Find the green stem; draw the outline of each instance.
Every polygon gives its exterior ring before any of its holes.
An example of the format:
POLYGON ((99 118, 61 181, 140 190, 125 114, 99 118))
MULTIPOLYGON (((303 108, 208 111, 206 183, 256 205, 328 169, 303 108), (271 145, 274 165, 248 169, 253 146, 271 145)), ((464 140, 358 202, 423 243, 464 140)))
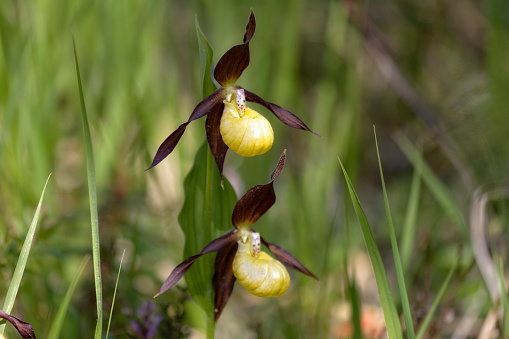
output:
POLYGON ((214 313, 207 315, 207 319, 206 338, 209 339, 214 339, 215 328, 215 324, 214 313))
MULTIPOLYGON (((212 174, 214 163, 213 157, 210 148, 207 148, 207 169, 206 176, 205 199, 205 218, 206 222, 205 233, 206 238, 210 241, 212 240, 212 217, 211 213, 212 193, 212 174)), ((206 310, 207 316, 207 323, 206 327, 207 339, 213 339, 214 337, 215 327, 214 306, 206 310)))
POLYGON ((213 157, 210 148, 207 148, 207 169, 206 176, 205 199, 205 236, 208 242, 212 240, 212 226, 213 228, 212 221, 211 209, 212 195, 212 181, 213 161, 213 157))

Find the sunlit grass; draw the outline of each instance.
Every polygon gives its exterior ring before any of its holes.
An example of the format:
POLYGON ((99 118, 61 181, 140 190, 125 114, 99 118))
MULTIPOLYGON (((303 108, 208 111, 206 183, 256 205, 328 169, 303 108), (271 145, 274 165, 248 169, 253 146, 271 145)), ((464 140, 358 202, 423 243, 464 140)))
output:
MULTIPOLYGON (((61 337, 92 338, 97 320, 92 265, 85 267, 78 284, 75 277, 83 257, 91 253, 90 208, 87 189, 86 161, 71 35, 75 36, 95 162, 104 313, 110 311, 122 250, 126 251, 111 321, 110 338, 135 334, 131 323, 144 302, 150 301, 172 268, 182 260, 184 237, 176 221, 184 200, 184 179, 203 140, 203 123, 191 124, 174 152, 156 168, 145 172, 160 142, 188 117, 203 94, 195 22, 196 17, 217 57, 239 41, 251 6, 257 15, 257 31, 251 43, 251 62, 238 84, 295 113, 324 139, 286 128, 262 106, 253 106, 273 123, 275 143, 267 155, 246 159, 229 152, 225 161, 225 174, 239 195, 254 185, 264 183, 283 149, 288 149, 286 169, 275 184, 277 205, 256 223, 257 230, 295 255, 320 278, 319 282, 292 274, 292 286, 285 296, 272 300, 250 298, 237 287, 216 328, 216 336, 303 337, 340 337, 347 326, 360 327, 367 310, 381 310, 371 267, 360 264, 367 251, 336 157, 340 158, 362 205, 383 265, 399 322, 403 313, 386 214, 372 126, 377 125, 378 147, 415 333, 424 337, 434 334, 449 337, 474 314, 468 333, 475 337, 488 314, 505 311, 495 324, 502 333, 507 333, 507 298, 492 300, 477 263, 471 233, 472 192, 462 181, 463 172, 471 175, 475 189, 507 186, 508 156, 506 95, 509 88, 507 3, 502 0, 489 0, 484 7, 470 1, 454 3, 373 3, 357 9, 370 20, 369 36, 383 39, 382 45, 421 101, 426 102, 440 124, 436 130, 425 126, 377 65, 377 56, 366 44, 366 31, 350 18, 345 1, 260 1, 255 3, 188 1, 29 1, 7 0, 0 2, 0 296, 6 296, 45 179, 53 171, 41 208, 41 218, 11 314, 31 323, 39 338, 51 333, 60 307, 69 304, 64 321, 59 322, 61 337), (463 168, 453 164, 440 143, 444 135, 453 139, 463 160, 463 168), (344 316, 358 302, 358 317, 344 316)), ((159 337, 189 335, 189 326, 201 314, 190 303, 185 283, 155 300, 153 312, 162 316, 159 337)), ((508 270, 505 258, 508 229, 507 197, 485 204, 490 233, 480 240, 501 257, 492 257, 499 281, 508 270)), ((8 338, 18 335, 6 326, 8 338)))

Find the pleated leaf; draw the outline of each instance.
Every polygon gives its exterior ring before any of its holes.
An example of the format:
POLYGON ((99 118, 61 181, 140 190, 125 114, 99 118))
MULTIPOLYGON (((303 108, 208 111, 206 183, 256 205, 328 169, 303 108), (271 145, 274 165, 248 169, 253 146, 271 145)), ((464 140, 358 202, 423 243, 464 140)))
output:
MULTIPOLYGON (((204 247, 211 241, 232 230, 231 217, 236 201, 236 195, 230 183, 224 178, 224 190, 221 186, 221 180, 218 169, 214 166, 212 156, 205 141, 196 155, 193 167, 185 179, 184 184, 185 198, 184 205, 179 215, 179 223, 185 235, 186 239, 184 250, 184 258, 188 258, 201 252, 204 247)), ((205 310, 208 315, 212 315, 214 308, 214 292, 212 282, 214 271, 214 252, 200 257, 187 272, 185 276, 188 288, 195 301, 205 310)))

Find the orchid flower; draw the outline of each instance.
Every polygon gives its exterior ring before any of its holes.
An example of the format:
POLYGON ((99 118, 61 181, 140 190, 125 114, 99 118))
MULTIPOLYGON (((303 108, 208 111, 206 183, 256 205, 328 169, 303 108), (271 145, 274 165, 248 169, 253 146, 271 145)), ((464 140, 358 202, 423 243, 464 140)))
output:
POLYGON ((283 168, 286 156, 286 149, 281 156, 268 184, 255 186, 247 191, 234 207, 232 218, 233 230, 207 244, 199 254, 189 257, 176 267, 163 284, 156 296, 160 295, 172 287, 180 280, 195 261, 203 255, 214 252, 218 252, 215 259, 214 268, 213 285, 215 293, 215 321, 217 321, 233 290, 235 281, 238 280, 242 286, 252 294, 262 297, 274 297, 281 296, 290 287, 290 276, 283 264, 311 277, 318 279, 290 253, 274 244, 266 242, 259 234, 250 228, 275 202, 276 197, 274 192, 273 183, 283 168), (277 258, 275 259, 265 252, 261 251, 261 243, 277 258))
POLYGON ((207 115, 206 126, 206 136, 212 153, 222 177, 224 159, 229 147, 240 155, 248 157, 265 153, 271 148, 273 141, 273 131, 269 121, 257 112, 246 106, 246 101, 263 105, 285 124, 294 128, 312 132, 300 119, 289 111, 277 105, 266 101, 257 95, 239 86, 235 86, 235 83, 249 64, 249 43, 254 34, 256 25, 254 13, 252 9, 242 44, 234 46, 223 55, 217 64, 214 71, 214 78, 220 86, 217 90, 198 104, 194 109, 188 121, 180 125, 160 146, 149 169, 157 165, 173 151, 185 131, 188 124, 193 121, 207 115))

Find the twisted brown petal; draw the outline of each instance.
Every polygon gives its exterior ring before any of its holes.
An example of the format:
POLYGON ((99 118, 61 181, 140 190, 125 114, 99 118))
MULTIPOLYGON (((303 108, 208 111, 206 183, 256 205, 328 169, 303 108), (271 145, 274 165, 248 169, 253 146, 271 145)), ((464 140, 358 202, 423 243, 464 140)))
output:
POLYGON ((238 79, 249 64, 249 42, 254 34, 256 26, 255 17, 252 9, 251 12, 244 37, 243 44, 234 46, 223 55, 216 65, 214 72, 214 77, 218 83, 225 87, 233 86, 238 79))
POLYGON ((254 102, 260 104, 264 106, 268 109, 281 121, 288 126, 298 129, 308 131, 320 137, 322 137, 314 132, 295 115, 289 111, 279 106, 266 101, 257 95, 244 89, 245 96, 247 101, 254 102))
POLYGON ((248 190, 244 196, 238 201, 234 208, 232 216, 232 224, 237 228, 242 224, 248 224, 250 225, 257 221, 262 215, 266 213, 275 202, 276 198, 273 186, 273 182, 277 177, 283 168, 286 157, 286 149, 281 156, 277 165, 271 176, 271 180, 268 184, 255 186, 248 190))
POLYGON ((251 7, 251 10, 250 15, 248 23, 246 27, 246 32, 243 40, 244 44, 249 42, 253 36, 255 32, 256 24, 254 13, 253 9, 251 7))
POLYGON ((229 244, 235 243, 238 238, 237 230, 233 230, 218 238, 213 240, 208 244, 205 247, 199 254, 190 257, 185 260, 174 269, 169 276, 165 281, 159 291, 154 297, 158 296, 165 292, 172 287, 184 276, 187 271, 196 260, 203 255, 209 253, 218 251, 229 244))
POLYGON ((23 321, 13 316, 12 316, 1 310, 0 311, 0 318, 2 318, 8 321, 15 327, 18 332, 22 337, 23 338, 31 338, 35 339, 36 337, 32 327, 30 324, 23 321))
POLYGON ((197 259, 204 254, 199 254, 188 258, 176 267, 171 273, 165 281, 159 291, 154 297, 154 298, 160 295, 165 292, 176 284, 185 274, 194 262, 197 259))
POLYGON ((285 250, 272 243, 268 243, 261 237, 262 242, 276 257, 280 261, 284 264, 296 270, 317 280, 319 279, 313 274, 301 263, 291 254, 285 250))
POLYGON ((235 281, 236 279, 233 273, 232 265, 238 246, 236 242, 233 242, 224 247, 217 253, 215 261, 215 273, 213 277, 213 283, 215 294, 214 308, 215 316, 216 323, 226 305, 233 290, 235 281))
POLYGON ((217 106, 223 106, 222 101, 224 100, 225 92, 225 88, 219 88, 219 89, 202 101, 196 106, 187 122, 180 125, 170 136, 165 139, 158 149, 150 167, 147 170, 152 168, 158 164, 170 154, 174 149, 185 131, 188 124, 192 121, 201 118, 217 108, 217 106))
POLYGON ((228 150, 228 146, 224 142, 220 133, 220 124, 222 113, 224 108, 224 104, 222 104, 214 107, 211 112, 207 115, 206 126, 206 133, 208 142, 221 176, 222 181, 224 159, 228 150))

